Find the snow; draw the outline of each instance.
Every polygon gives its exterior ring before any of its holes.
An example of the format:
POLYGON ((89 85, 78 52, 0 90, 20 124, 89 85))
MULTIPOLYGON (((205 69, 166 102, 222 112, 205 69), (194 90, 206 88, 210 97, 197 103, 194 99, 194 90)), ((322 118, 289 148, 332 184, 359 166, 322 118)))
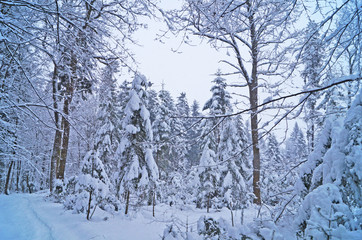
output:
MULTIPOLYGON (((97 208, 93 217, 90 221, 86 220, 85 214, 74 214, 70 211, 63 208, 62 204, 54 203, 50 200, 46 198, 47 193, 26 194, 0 195, 0 239, 5 240, 22 239, 41 240, 45 239, 58 240, 68 239, 77 240, 91 239, 124 240, 160 240, 167 225, 176 224, 182 232, 186 232, 186 223, 188 223, 188 232, 195 232, 197 229, 197 223, 200 217, 204 216, 211 217, 218 219, 222 217, 230 224, 230 213, 228 209, 224 208, 218 211, 211 209, 210 214, 206 214, 206 209, 197 209, 192 206, 184 206, 172 207, 162 204, 156 205, 156 217, 152 217, 152 206, 144 207, 137 210, 131 209, 129 216, 125 216, 121 213, 109 214, 97 208)), ((249 222, 256 216, 257 208, 251 208, 244 215, 245 219, 249 222)), ((237 223, 240 218, 240 212, 236 211, 234 218, 237 223)))

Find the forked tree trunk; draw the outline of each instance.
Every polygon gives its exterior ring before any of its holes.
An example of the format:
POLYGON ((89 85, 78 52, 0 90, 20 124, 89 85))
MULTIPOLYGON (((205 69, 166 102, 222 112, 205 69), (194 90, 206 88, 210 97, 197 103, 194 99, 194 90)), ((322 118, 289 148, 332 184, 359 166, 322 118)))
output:
POLYGON ((61 141, 62 141, 61 145, 61 149, 59 163, 59 167, 57 170, 57 179, 59 179, 63 180, 64 178, 66 163, 69 143, 70 131, 70 124, 67 118, 69 117, 70 111, 70 107, 72 100, 75 88, 74 84, 75 84, 77 73, 76 74, 77 64, 77 60, 73 52, 71 52, 71 59, 70 66, 72 74, 71 78, 70 78, 68 83, 66 85, 66 92, 64 98, 63 113, 62 122, 61 124, 63 132, 61 141))

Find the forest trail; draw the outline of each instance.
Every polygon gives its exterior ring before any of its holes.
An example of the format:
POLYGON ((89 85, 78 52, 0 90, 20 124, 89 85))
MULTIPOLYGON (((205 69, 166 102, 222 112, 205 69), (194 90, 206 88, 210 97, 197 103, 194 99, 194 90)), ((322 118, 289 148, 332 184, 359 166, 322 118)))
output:
POLYGON ((39 199, 34 195, 30 195, 22 194, 20 195, 16 194, 14 195, 8 195, 10 196, 2 195, 0 197, 0 238, 3 239, 54 239, 51 228, 42 218, 34 207, 37 203, 39 199))
MULTIPOLYGON (((128 216, 125 216, 122 211, 113 215, 97 208, 93 217, 90 221, 86 220, 86 214, 73 214, 72 211, 65 210, 62 204, 53 202, 46 199, 47 191, 42 193, 26 194, 18 194, 14 193, 9 195, 0 194, 0 240, 98 240, 102 239, 111 240, 160 240, 164 230, 167 225, 174 224, 182 231, 187 231, 192 232, 197 230, 197 222, 201 216, 209 216, 215 219, 223 218, 230 220, 230 213, 228 209, 224 208, 220 210, 211 209, 209 214, 206 213, 206 209, 197 209, 191 206, 175 207, 171 207, 166 204, 160 204, 156 206, 156 217, 152 217, 152 206, 146 206, 136 209, 132 208, 128 216)), ((256 213, 256 209, 251 209, 245 212, 245 222, 251 222, 256 213)), ((233 212, 237 225, 240 220, 240 212, 233 212)))
POLYGON ((87 221, 84 214, 74 214, 70 211, 66 211, 61 204, 59 204, 44 200, 45 194, 13 194, 9 195, 0 195, 0 240, 62 240, 67 239, 71 240, 102 239, 116 239, 120 240, 133 239, 135 240, 140 239, 160 239, 160 235, 165 227, 165 223, 160 224, 142 216, 128 218, 121 216, 113 216, 100 211, 93 217, 91 221, 87 221), (107 222, 103 219, 107 217, 107 222))

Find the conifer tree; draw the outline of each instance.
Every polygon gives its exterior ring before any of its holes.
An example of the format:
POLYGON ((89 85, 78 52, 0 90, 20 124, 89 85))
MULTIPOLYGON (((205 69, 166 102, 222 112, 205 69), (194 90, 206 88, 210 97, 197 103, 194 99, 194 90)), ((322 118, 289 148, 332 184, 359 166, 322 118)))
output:
MULTIPOLYGON (((362 119, 362 92, 360 91, 347 113, 343 124, 338 131, 334 131, 330 136, 331 140, 331 146, 325 153, 319 167, 320 170, 312 173, 312 178, 320 179, 319 185, 304 197, 296 221, 299 227, 299 235, 304 238, 327 239, 332 239, 339 236, 343 231, 343 238, 350 239, 361 235, 362 231, 361 223, 362 218, 360 213, 362 209, 362 194, 361 185, 362 181, 360 160, 362 151, 361 133, 362 119)), ((315 161, 311 157, 309 161, 315 161)))
POLYGON ((125 110, 125 117, 122 122, 122 126, 124 133, 117 151, 120 157, 118 167, 120 174, 118 178, 120 191, 125 196, 126 202, 125 214, 128 213, 130 194, 135 194, 138 198, 139 202, 148 201, 149 204, 155 201, 156 182, 159 176, 158 168, 153 157, 152 148, 153 135, 150 120, 150 114, 146 107, 147 99, 148 95, 147 91, 148 83, 147 79, 142 75, 136 74, 136 75, 132 83, 132 87, 130 91, 128 101, 125 110))
POLYGON ((271 205, 277 205, 284 196, 281 192, 288 192, 295 182, 291 183, 286 180, 289 179, 289 174, 284 178, 283 178, 287 173, 288 169, 285 162, 284 156, 283 156, 279 147, 280 145, 277 140, 274 134, 272 132, 268 137, 266 143, 265 150, 263 155, 263 159, 262 186, 262 194, 264 202, 271 205))
POLYGON ((209 141, 207 142, 204 147, 200 160, 197 173, 198 173, 199 182, 199 186, 197 200, 197 207, 201 208, 206 206, 208 214, 210 209, 212 206, 212 202, 213 198, 217 196, 217 188, 219 180, 219 171, 216 164, 216 155, 214 151, 210 147, 209 141))
POLYGON ((99 157, 98 151, 90 150, 84 158, 83 167, 82 165, 81 172, 76 187, 76 191, 77 193, 75 202, 76 206, 75 207, 78 212, 86 212, 87 216, 86 215, 87 220, 90 220, 97 206, 106 198, 109 193, 109 189, 110 183, 102 162, 99 157))
MULTIPOLYGON (((315 22, 311 21, 308 25, 306 31, 306 45, 302 56, 302 60, 305 66, 302 72, 302 76, 304 79, 305 89, 314 89, 320 87, 321 79, 320 73, 321 71, 323 60, 323 44, 320 38, 319 33, 315 30, 319 27, 315 22)), ((305 107, 305 114, 304 118, 307 124, 307 134, 308 151, 309 153, 313 151, 315 143, 315 138, 317 130, 318 125, 318 116, 317 105, 318 95, 314 94, 307 99, 305 107)))
POLYGON ((239 117, 226 119, 226 120, 221 133, 221 137, 218 149, 219 149, 218 157, 221 165, 220 168, 221 175, 220 173, 219 197, 222 204, 221 206, 225 206, 230 209, 232 216, 232 223, 234 226, 233 210, 244 209, 252 202, 251 191, 251 187, 248 183, 251 176, 251 167, 246 154, 244 150, 247 145, 247 141, 245 131, 240 117, 239 117))
POLYGON ((115 153, 120 141, 120 120, 118 116, 119 110, 119 105, 117 101, 116 82, 115 76, 114 76, 117 72, 118 64, 117 62, 113 62, 108 64, 104 69, 102 77, 103 78, 100 86, 99 93, 99 99, 98 122, 98 128, 96 134, 94 148, 98 153, 100 159, 105 166, 108 176, 111 176, 116 169, 117 164, 114 153, 115 153))
MULTIPOLYGON (((220 174, 220 166, 219 164, 222 160, 222 156, 220 149, 221 136, 225 123, 219 118, 215 117, 210 119, 205 119, 202 124, 203 130, 202 134, 204 143, 199 165, 200 170, 198 172, 201 187, 199 192, 198 203, 199 207, 202 206, 202 202, 206 202, 207 212, 211 206, 211 198, 217 198, 219 193, 216 187, 219 186, 220 174)), ((214 85, 211 87, 212 97, 205 103, 204 110, 209 110, 209 116, 222 115, 227 113, 231 113, 232 110, 230 102, 230 96, 226 89, 226 84, 225 79, 221 77, 221 72, 217 71, 217 76, 213 81, 214 85)))
POLYGON ((200 157, 201 147, 201 143, 200 139, 201 133, 201 126, 199 116, 200 118, 201 114, 199 111, 199 104, 195 99, 191 107, 191 116, 196 118, 192 118, 190 122, 189 130, 187 134, 187 139, 189 147, 189 149, 186 157, 188 160, 188 166, 194 166, 198 165, 200 157))
POLYGON ((297 163, 306 159, 307 155, 307 145, 305 141, 304 135, 296 122, 293 129, 293 130, 288 139, 286 143, 286 159, 287 163, 297 163))

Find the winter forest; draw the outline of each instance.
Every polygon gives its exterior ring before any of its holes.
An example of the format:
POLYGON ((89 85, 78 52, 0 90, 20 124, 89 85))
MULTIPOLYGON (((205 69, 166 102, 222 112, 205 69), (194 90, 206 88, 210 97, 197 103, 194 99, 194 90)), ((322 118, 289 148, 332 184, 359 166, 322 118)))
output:
MULTIPOLYGON (((362 0, 180 0, 178 8, 164 8, 165 0, 0 0, 0 239, 162 239, 166 240, 237 239, 315 239, 319 240, 362 239, 362 0), (165 26, 155 41, 167 42, 170 36, 177 36, 181 43, 197 48, 200 40, 221 55, 220 67, 209 73, 212 89, 199 89, 209 95, 207 102, 189 99, 186 91, 174 96, 167 85, 157 88, 148 76, 138 70, 137 57, 131 49, 137 42, 133 35, 155 18, 165 26)), ((158 49, 154 49, 155 61, 158 49)))

